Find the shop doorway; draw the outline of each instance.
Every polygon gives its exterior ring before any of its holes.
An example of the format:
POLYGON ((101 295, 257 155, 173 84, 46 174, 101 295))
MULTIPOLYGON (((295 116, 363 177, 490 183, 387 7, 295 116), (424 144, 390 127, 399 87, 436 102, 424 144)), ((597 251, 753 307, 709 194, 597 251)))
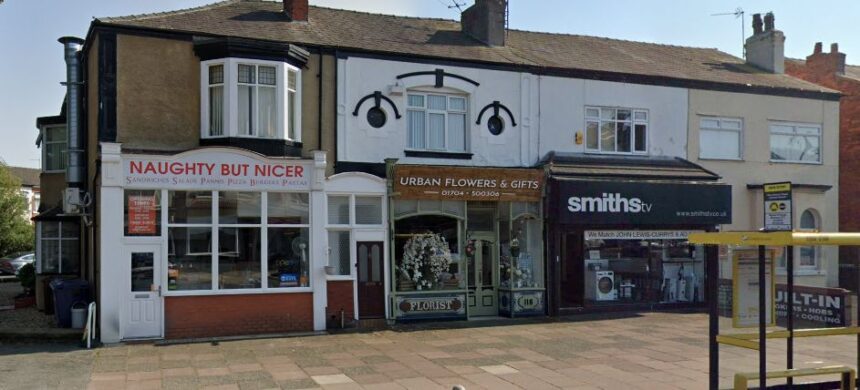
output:
POLYGON ((358 277, 357 290, 359 315, 359 319, 372 319, 384 317, 384 305, 383 258, 383 242, 371 241, 361 242, 357 242, 357 259, 358 277))
POLYGON ((474 255, 468 258, 469 316, 494 316, 498 315, 498 255, 493 232, 487 232, 477 233, 473 232, 471 238, 474 242, 474 255))
POLYGON ((561 301, 560 303, 561 307, 582 307, 584 303, 584 288, 583 281, 585 280, 583 266, 583 234, 580 230, 576 232, 566 233, 562 233, 562 249, 560 266, 561 270, 560 275, 561 301))
POLYGON ((161 265, 160 246, 152 246, 137 245, 127 247, 124 252, 124 260, 129 266, 130 285, 126 293, 126 302, 124 306, 122 334, 123 339, 162 338, 162 318, 163 314, 160 280, 161 265))

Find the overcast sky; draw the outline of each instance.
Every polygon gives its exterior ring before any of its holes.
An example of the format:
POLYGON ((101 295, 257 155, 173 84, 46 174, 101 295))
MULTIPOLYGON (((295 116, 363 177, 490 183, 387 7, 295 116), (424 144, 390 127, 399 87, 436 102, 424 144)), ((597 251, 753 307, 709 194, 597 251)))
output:
MULTIPOLYGON (((774 11, 777 28, 786 33, 786 56, 802 58, 811 53, 814 43, 822 40, 827 51, 831 42, 838 42, 849 63, 860 64, 860 39, 856 19, 860 14, 860 0, 822 0, 816 1, 790 0, 704 0, 690 1, 668 0, 608 0, 599 2, 579 0, 510 0, 510 27, 516 29, 600 36, 677 45, 716 48, 737 56, 741 55, 741 21, 733 16, 710 16, 716 13, 732 12, 739 7, 746 11, 745 28, 749 35, 752 13, 774 11)), ((207 4, 213 0, 4 0, 0 0, 0 157, 10 165, 39 167, 39 151, 35 146, 35 117, 58 115, 64 92, 59 83, 65 78, 62 48, 56 38, 68 35, 84 37, 93 16, 116 16, 182 9, 207 4)), ((448 7, 454 0, 310 0, 315 5, 401 15, 459 19, 459 10, 448 7)), ((458 0, 466 8, 474 0, 458 0)))

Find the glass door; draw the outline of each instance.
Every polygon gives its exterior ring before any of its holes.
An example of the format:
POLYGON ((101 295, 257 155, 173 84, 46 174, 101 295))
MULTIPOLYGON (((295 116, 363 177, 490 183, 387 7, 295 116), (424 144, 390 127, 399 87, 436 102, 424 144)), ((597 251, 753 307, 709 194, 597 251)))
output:
POLYGON ((473 233, 472 237, 474 248, 473 255, 468 259, 469 301, 469 316, 498 316, 498 270, 499 266, 497 248, 493 239, 494 235, 491 231, 487 233, 473 233))

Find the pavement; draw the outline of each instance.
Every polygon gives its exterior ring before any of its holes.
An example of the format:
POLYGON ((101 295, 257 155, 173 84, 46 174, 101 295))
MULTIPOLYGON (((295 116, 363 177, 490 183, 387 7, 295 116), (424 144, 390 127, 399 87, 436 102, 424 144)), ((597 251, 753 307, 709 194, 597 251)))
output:
MULTIPOLYGON (((164 345, 146 344, 123 344, 84 351, 66 344, 0 344, 0 389, 64 388, 115 389, 305 389, 450 389, 456 384, 468 389, 706 389, 708 364, 707 315, 700 313, 631 313, 616 318, 588 319, 582 317, 520 324, 508 322, 504 326, 450 324, 450 328, 415 326, 382 331, 315 336, 164 345)), ((854 363, 856 337, 834 336, 827 338, 797 339, 795 363, 799 367, 854 363)), ((729 388, 735 371, 755 371, 759 352, 724 346, 721 350, 721 387, 729 388)), ((770 369, 781 369, 784 363, 784 339, 768 343, 770 369)))

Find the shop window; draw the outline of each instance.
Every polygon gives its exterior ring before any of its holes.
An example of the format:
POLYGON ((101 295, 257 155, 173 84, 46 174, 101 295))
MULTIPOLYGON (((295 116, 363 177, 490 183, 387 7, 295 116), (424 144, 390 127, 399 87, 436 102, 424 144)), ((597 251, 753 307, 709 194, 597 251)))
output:
POLYGON ((743 123, 740 119, 733 118, 700 117, 699 157, 704 159, 742 160, 742 155, 743 123))
POLYGON ((416 91, 407 93, 407 117, 408 149, 415 150, 459 152, 465 152, 467 146, 466 141, 468 125, 467 120, 467 99, 464 95, 423 93, 416 91))
POLYGON ((643 154, 647 153, 648 111, 625 108, 586 107, 586 151, 600 153, 643 154))
POLYGON ((444 290, 461 289, 466 287, 465 268, 460 255, 460 223, 458 219, 439 215, 422 215, 402 219, 395 222, 395 288, 399 291, 434 290, 444 290))
POLYGON ((584 293, 586 305, 608 305, 620 303, 690 303, 704 302, 704 252, 701 246, 691 245, 683 238, 686 234, 682 232, 614 231, 586 231, 584 239, 583 264, 584 293))
POLYGON ((125 236, 151 237, 157 237, 161 236, 161 190, 124 190, 124 232, 125 236))
POLYGON ((778 122, 770 124, 770 160, 776 162, 811 163, 821 163, 821 126, 814 124, 798 124, 778 122))
POLYGON ((172 291, 266 289, 309 286, 308 193, 206 192, 168 191, 168 289, 172 291), (265 209, 267 217, 263 218, 265 209))
POLYGON ((299 129, 300 123, 300 69, 282 62, 229 58, 202 62, 201 110, 204 114, 202 134, 203 138, 228 137, 251 137, 269 139, 283 139, 301 142, 299 129))
POLYGON ((43 128, 42 147, 42 170, 45 172, 61 172, 65 171, 67 160, 67 145, 66 126, 47 126, 43 128))
POLYGON ((37 223, 38 243, 36 258, 37 271, 42 274, 80 274, 80 226, 77 222, 63 221, 42 221, 37 223))
POLYGON ((531 203, 515 202, 515 203, 500 203, 499 237, 501 246, 500 263, 500 287, 504 289, 537 288, 544 288, 544 268, 542 248, 543 243, 542 230, 542 223, 539 212, 540 203, 531 203))

